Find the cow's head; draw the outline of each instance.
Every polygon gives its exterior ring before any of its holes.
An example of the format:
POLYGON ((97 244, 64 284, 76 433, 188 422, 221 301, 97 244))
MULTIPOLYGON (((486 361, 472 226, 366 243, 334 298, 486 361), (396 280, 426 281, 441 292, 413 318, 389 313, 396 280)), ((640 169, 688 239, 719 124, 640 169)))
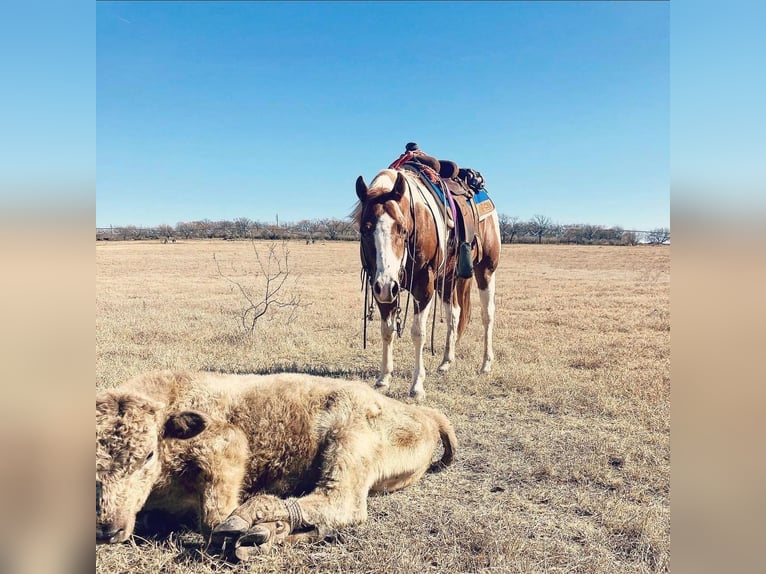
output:
POLYGON ((118 392, 103 392, 96 397, 96 543, 116 543, 126 541, 133 532, 136 517, 160 478, 165 454, 165 439, 189 439, 201 433, 208 424, 205 416, 193 410, 167 414, 164 405, 138 395, 118 392))
POLYGON ((369 275, 375 299, 380 303, 393 303, 399 295, 401 289, 400 280, 405 260, 408 230, 411 226, 409 215, 409 199, 405 194, 406 182, 401 173, 397 173, 392 170, 385 170, 375 177, 369 189, 360 175, 356 182, 356 191, 360 202, 355 214, 361 237, 361 247, 362 263, 369 275))

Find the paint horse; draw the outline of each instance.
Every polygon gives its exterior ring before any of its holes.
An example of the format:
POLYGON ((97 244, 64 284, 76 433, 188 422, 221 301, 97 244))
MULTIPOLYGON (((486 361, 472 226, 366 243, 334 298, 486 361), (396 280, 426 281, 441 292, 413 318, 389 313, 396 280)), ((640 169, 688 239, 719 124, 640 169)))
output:
MULTIPOLYGON (((382 357, 380 373, 375 386, 387 388, 390 384, 393 370, 393 336, 400 311, 400 299, 403 290, 408 290, 413 300, 414 315, 411 330, 415 353, 415 361, 409 395, 420 401, 425 397, 424 385, 425 371, 423 357, 424 341, 429 313, 436 294, 440 295, 447 320, 447 334, 443 359, 437 371, 446 374, 455 359, 455 346, 467 326, 470 316, 471 279, 458 277, 455 272, 457 256, 453 232, 448 227, 439 203, 417 174, 407 169, 385 169, 377 174, 368 188, 361 175, 356 182, 356 191, 359 201, 353 213, 361 235, 361 257, 381 318, 382 357)), ((481 373, 490 373, 494 357, 492 339, 495 305, 495 273, 500 255, 500 235, 497 211, 493 210, 478 223, 472 249, 474 277, 479 289, 484 331, 484 355, 481 373)))

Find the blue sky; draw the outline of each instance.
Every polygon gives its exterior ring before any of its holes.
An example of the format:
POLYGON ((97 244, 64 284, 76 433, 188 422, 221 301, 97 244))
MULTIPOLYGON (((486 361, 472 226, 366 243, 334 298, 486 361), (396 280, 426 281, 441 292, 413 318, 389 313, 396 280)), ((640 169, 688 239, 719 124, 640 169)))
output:
POLYGON ((539 212, 560 223, 592 223, 644 230, 669 225, 669 4, 664 2, 425 2, 421 3, 247 2, 102 2, 97 4, 97 226, 174 224, 183 220, 249 218, 266 222, 346 216, 355 202, 354 181, 361 173, 368 181, 400 154, 407 141, 417 141, 426 152, 482 171, 499 212, 526 219, 539 212))

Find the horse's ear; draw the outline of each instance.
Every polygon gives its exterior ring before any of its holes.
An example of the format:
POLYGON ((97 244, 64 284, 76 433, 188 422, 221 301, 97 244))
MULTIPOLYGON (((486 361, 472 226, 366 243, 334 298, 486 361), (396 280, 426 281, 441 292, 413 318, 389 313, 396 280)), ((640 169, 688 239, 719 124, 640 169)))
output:
POLYGON ((356 192, 358 197, 360 201, 365 202, 368 190, 367 186, 361 174, 356 181, 356 192))
POLYGON ((405 185, 406 185, 404 177, 401 172, 399 172, 396 179, 395 183, 391 192, 391 196, 395 201, 399 201, 403 195, 405 190, 405 185))

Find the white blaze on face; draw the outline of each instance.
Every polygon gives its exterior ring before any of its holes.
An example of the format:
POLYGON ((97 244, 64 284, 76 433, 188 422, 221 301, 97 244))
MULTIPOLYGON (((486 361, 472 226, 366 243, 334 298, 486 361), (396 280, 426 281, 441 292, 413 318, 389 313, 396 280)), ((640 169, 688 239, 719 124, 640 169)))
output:
POLYGON ((399 272, 401 265, 401 258, 397 256, 394 250, 392 231, 394 221, 392 217, 385 213, 379 217, 374 233, 374 238, 377 257, 376 266, 376 275, 375 280, 380 282, 384 286, 394 281, 398 280, 399 272))

